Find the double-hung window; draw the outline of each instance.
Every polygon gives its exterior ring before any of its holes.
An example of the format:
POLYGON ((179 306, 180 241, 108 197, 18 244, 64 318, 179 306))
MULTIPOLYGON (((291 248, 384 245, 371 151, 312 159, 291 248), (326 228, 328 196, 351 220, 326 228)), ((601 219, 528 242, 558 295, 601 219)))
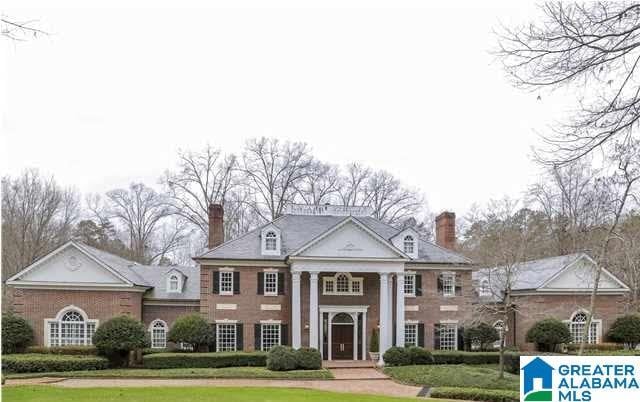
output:
POLYGON ((222 295, 229 295, 233 294, 233 271, 220 271, 219 276, 219 293, 222 295))
POLYGON ((404 281, 404 290, 405 296, 415 296, 416 294, 416 275, 414 274, 405 274, 404 281))
POLYGON ((455 296, 455 274, 451 273, 444 273, 446 274, 442 274, 442 288, 443 296, 455 296))
POLYGON ((416 323, 406 323, 405 326, 405 345, 406 347, 413 346, 418 346, 418 324, 416 323))
POLYGON ((273 346, 277 346, 281 344, 281 324, 261 324, 261 350, 266 352, 270 350, 273 346))
POLYGON ((278 272, 264 272, 264 294, 272 296, 278 294, 278 272))
POLYGON ((151 325, 150 333, 151 341, 151 348, 166 348, 167 334, 167 326, 165 322, 160 320, 155 320, 151 325))
POLYGON ((84 314, 77 310, 72 308, 67 308, 58 313, 58 318, 45 320, 45 329, 47 336, 47 346, 87 345, 92 345, 92 338, 96 330, 98 324, 98 320, 92 319, 86 319, 84 314))
POLYGON ((440 336, 440 350, 457 350, 457 324, 441 324, 439 336, 440 336))
POLYGON ((236 324, 216 324, 216 348, 217 352, 223 352, 236 351, 236 335, 237 333, 236 324))

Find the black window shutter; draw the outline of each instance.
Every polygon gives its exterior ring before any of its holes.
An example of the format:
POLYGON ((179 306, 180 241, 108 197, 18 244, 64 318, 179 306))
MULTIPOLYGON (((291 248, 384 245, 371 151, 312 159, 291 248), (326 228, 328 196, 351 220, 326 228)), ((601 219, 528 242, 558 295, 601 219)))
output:
POLYGON ((281 344, 283 345, 287 345, 289 344, 288 337, 288 325, 286 324, 281 324, 280 329, 281 327, 281 344))
POLYGON ((422 275, 420 274, 415 274, 415 292, 416 296, 422 296, 422 275))
POLYGON ((456 275, 454 276, 455 280, 455 295, 457 296, 461 296, 462 294, 462 279, 461 275, 456 275))
POLYGON ((435 325, 434 323, 434 350, 439 350, 440 348, 440 324, 436 323, 435 325))
POLYGON ((243 324, 239 323, 237 324, 236 325, 236 350, 238 351, 242 351, 243 349, 244 342, 243 341, 243 324))
POLYGON ((462 327, 458 327, 458 337, 457 341, 458 345, 458 350, 462 351, 463 350, 465 349, 464 344, 464 328, 462 327))
POLYGON ((437 287, 438 295, 443 295, 443 281, 442 274, 439 274, 437 278, 437 287))
POLYGON ((257 294, 259 295, 263 295, 264 293, 264 273, 262 272, 258 272, 257 290, 257 294))
POLYGON ((261 324, 254 324, 254 345, 255 351, 260 351, 261 349, 261 324))
POLYGON ((236 294, 240 294, 240 272, 236 272, 238 271, 234 272, 233 273, 233 293, 236 294))
POLYGON ((212 334, 211 339, 209 344, 210 346, 210 351, 216 352, 216 324, 210 324, 210 329, 212 334))
POLYGON ((215 294, 219 294, 219 271, 213 271, 212 274, 212 293, 215 294))
POLYGON ((417 326, 417 346, 422 347, 426 346, 425 345, 424 342, 424 325, 423 323, 419 323, 417 326))
POLYGON ((278 294, 281 295, 285 295, 285 274, 281 272, 280 271, 277 275, 278 285, 278 294))

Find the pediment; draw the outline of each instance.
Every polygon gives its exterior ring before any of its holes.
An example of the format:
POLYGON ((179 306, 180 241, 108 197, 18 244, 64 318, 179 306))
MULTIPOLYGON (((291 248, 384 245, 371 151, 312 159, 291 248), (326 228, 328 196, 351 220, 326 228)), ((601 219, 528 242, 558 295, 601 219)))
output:
POLYGON ((348 218, 347 221, 330 230, 318 240, 311 242, 312 244, 302 247, 300 252, 294 254, 299 256, 308 257, 339 258, 363 258, 386 259, 401 259, 405 258, 401 253, 385 240, 376 236, 360 224, 348 218))
POLYGON ((130 285, 127 281, 76 246, 72 243, 67 243, 66 245, 54 251, 36 262, 10 279, 9 282, 25 282, 33 284, 51 284, 106 285, 130 285))
MULTIPOLYGON (((592 289, 595 282, 596 269, 596 265, 591 259, 584 257, 569 265, 553 277, 540 287, 541 290, 573 290, 592 289)), ((606 270, 602 270, 598 288, 602 290, 623 290, 628 288, 614 276, 606 270)))

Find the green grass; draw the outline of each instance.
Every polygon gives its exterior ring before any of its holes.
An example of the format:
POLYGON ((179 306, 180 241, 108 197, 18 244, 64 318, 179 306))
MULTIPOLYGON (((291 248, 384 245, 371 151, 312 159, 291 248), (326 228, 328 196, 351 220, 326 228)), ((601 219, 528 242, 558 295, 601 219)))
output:
MULTIPOLYGON (((22 386, 18 387, 3 387, 3 402, 10 402, 115 402, 262 402, 374 402, 408 401, 408 398, 395 398, 371 395, 337 393, 304 389, 270 388, 195 387, 160 387, 130 388, 64 388, 49 386, 22 386)), ((420 399, 429 402, 435 402, 435 399, 420 399)))
POLYGON ((504 372, 504 379, 498 379, 498 374, 497 365, 492 366, 488 365, 479 366, 473 365, 423 365, 419 366, 386 367, 383 371, 397 381, 407 384, 434 387, 461 387, 490 389, 519 390, 519 376, 504 372))
POLYGON ((333 377, 329 370, 325 369, 315 370, 298 370, 283 372, 269 370, 264 367, 229 367, 225 368, 191 368, 187 369, 183 368, 175 369, 112 369, 88 371, 78 371, 34 373, 7 373, 5 378, 63 377, 68 378, 182 378, 244 378, 289 379, 331 379, 333 377))

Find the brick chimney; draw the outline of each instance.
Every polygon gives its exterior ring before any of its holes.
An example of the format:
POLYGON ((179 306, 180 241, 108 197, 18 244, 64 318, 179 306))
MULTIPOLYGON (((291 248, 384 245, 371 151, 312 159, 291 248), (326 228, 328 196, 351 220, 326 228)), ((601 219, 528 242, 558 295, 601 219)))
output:
POLYGON ((454 249, 456 244, 455 221, 455 213, 445 211, 436 217, 436 243, 440 246, 452 250, 454 249))
POLYGON ((216 247, 224 242, 224 230, 223 225, 224 217, 223 219, 224 212, 223 208, 221 204, 210 204, 208 211, 209 228, 208 239, 208 246, 210 249, 216 247))

